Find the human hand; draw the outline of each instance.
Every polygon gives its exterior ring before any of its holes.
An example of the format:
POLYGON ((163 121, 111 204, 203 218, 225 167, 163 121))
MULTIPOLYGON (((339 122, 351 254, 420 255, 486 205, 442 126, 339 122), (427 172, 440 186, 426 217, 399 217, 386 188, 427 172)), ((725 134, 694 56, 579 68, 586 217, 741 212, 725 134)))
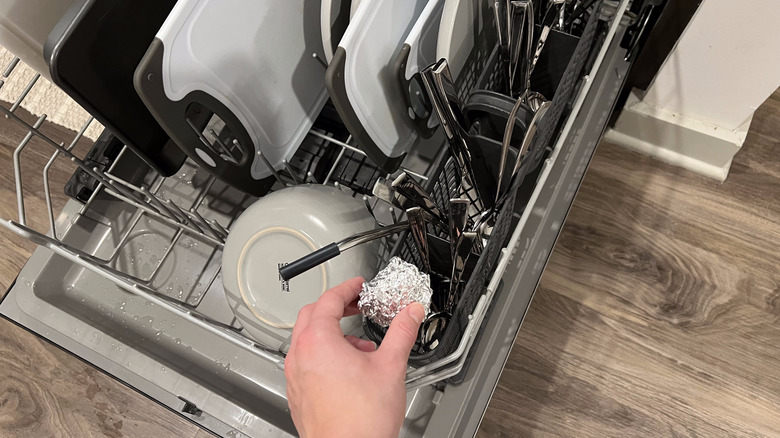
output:
POLYGON ((291 345, 285 361, 285 373, 287 380, 287 395, 293 421, 302 437, 338 437, 353 436, 394 437, 398 435, 403 422, 406 403, 405 377, 408 357, 416 339, 419 327, 424 317, 424 308, 418 302, 408 306, 395 317, 380 347, 376 349, 374 343, 351 336, 344 336, 338 321, 343 317, 358 314, 357 299, 363 283, 363 278, 355 278, 325 292, 316 302, 301 309, 293 330, 291 345))

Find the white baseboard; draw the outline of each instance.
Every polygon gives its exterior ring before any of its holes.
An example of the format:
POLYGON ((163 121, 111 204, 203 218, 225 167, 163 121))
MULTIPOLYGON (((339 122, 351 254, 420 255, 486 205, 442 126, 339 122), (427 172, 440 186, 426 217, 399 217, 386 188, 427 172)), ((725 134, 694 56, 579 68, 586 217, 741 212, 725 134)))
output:
POLYGON ((609 129, 603 138, 611 143, 619 145, 653 157, 661 161, 683 168, 690 170, 716 180, 723 181, 727 178, 731 163, 731 160, 721 167, 683 154, 674 150, 668 149, 661 145, 657 145, 620 132, 613 129, 609 129))
POLYGON ((653 107, 641 101, 632 93, 614 128, 608 130, 605 136, 606 140, 654 157, 660 160, 698 173, 723 182, 727 178, 733 158, 744 142, 752 117, 735 130, 731 130, 711 124, 688 118, 653 107))

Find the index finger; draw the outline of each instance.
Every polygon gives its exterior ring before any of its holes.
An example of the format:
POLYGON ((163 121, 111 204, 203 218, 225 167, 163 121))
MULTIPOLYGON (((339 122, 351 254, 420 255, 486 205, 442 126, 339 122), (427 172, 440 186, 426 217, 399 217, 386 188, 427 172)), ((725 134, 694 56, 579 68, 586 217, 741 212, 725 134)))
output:
POLYGON ((357 298, 362 288, 363 278, 356 277, 330 289, 323 293, 316 303, 310 319, 328 319, 338 321, 344 316, 345 308, 357 298))

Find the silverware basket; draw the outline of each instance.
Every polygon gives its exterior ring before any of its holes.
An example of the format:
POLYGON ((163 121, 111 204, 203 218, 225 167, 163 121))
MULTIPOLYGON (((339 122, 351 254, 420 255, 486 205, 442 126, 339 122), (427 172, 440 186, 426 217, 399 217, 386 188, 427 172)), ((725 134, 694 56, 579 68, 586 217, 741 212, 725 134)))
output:
MULTIPOLYGON (((467 271, 464 275, 464 290, 435 348, 417 343, 408 361, 418 368, 459 358, 458 352, 480 297, 484 295, 501 251, 508 241, 514 214, 523 210, 526 206, 515 204, 519 188, 536 181, 523 181, 538 168, 553 142, 557 127, 572 104, 575 89, 582 76, 586 63, 595 45, 598 25, 598 12, 601 2, 594 6, 573 52, 567 51, 570 57, 566 67, 556 87, 551 107, 540 123, 539 132, 517 175, 521 183, 511 194, 499 213, 488 243, 477 257, 477 262, 467 266, 467 271)), ((493 28, 487 27, 467 62, 467 71, 456 84, 463 100, 474 90, 485 90, 505 92, 506 86, 493 28), (485 53, 491 46, 492 50, 488 57, 485 53)), ((449 198, 467 194, 460 191, 456 182, 454 161, 445 159, 443 165, 429 182, 428 189, 437 204, 449 208, 449 198)), ((422 262, 410 233, 405 233, 401 238, 395 254, 422 269, 422 262)), ((379 344, 387 330, 366 319, 364 326, 367 336, 379 344)), ((439 230, 428 224, 428 234, 447 239, 439 230)), ((538 81, 546 84, 555 79, 536 76, 538 81)), ((554 52, 557 48, 552 44, 544 50, 554 52)), ((460 374, 468 367, 464 366, 460 374)))

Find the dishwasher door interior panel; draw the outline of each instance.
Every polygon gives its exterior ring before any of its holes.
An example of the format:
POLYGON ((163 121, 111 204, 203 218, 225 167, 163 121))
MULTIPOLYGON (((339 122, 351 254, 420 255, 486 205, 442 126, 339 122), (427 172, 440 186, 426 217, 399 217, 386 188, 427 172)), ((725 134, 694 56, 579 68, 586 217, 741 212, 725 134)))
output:
MULTIPOLYGON (((83 204, 72 199, 53 220, 56 237, 34 233, 14 221, 1 220, 3 226, 41 245, 30 258, 0 305, 1 315, 57 345, 208 430, 225 437, 292 436, 296 434, 286 403, 283 359, 240 335, 241 328, 225 300, 219 269, 222 254, 217 231, 209 240, 181 237, 174 226, 153 214, 139 215, 137 209, 103 192, 90 199, 86 213, 83 204), (114 260, 107 268, 83 262, 91 257, 114 260), (147 281, 128 281, 113 270, 130 271, 147 281), (167 261, 158 266, 148 263, 148 257, 165 253, 167 261), (57 239, 77 245, 82 252, 57 244, 57 239), (133 233, 116 232, 129 227, 133 233)), ((497 271, 477 305, 473 327, 464 336, 464 353, 449 366, 422 373, 409 385, 406 420, 401 436, 471 436, 475 434, 570 207, 611 112, 629 65, 620 42, 630 21, 625 13, 629 0, 604 3, 601 43, 592 53, 587 76, 578 84, 570 114, 562 125, 554 146, 540 169, 535 187, 516 208, 515 229, 499 260, 497 271)), ((189 205, 199 203, 204 220, 227 224, 251 201, 206 178, 190 161, 176 176, 161 180, 138 174, 141 162, 131 154, 122 155, 110 171, 139 185, 156 186, 170 199, 189 205)), ((436 135, 429 142, 442 142, 436 135)))

